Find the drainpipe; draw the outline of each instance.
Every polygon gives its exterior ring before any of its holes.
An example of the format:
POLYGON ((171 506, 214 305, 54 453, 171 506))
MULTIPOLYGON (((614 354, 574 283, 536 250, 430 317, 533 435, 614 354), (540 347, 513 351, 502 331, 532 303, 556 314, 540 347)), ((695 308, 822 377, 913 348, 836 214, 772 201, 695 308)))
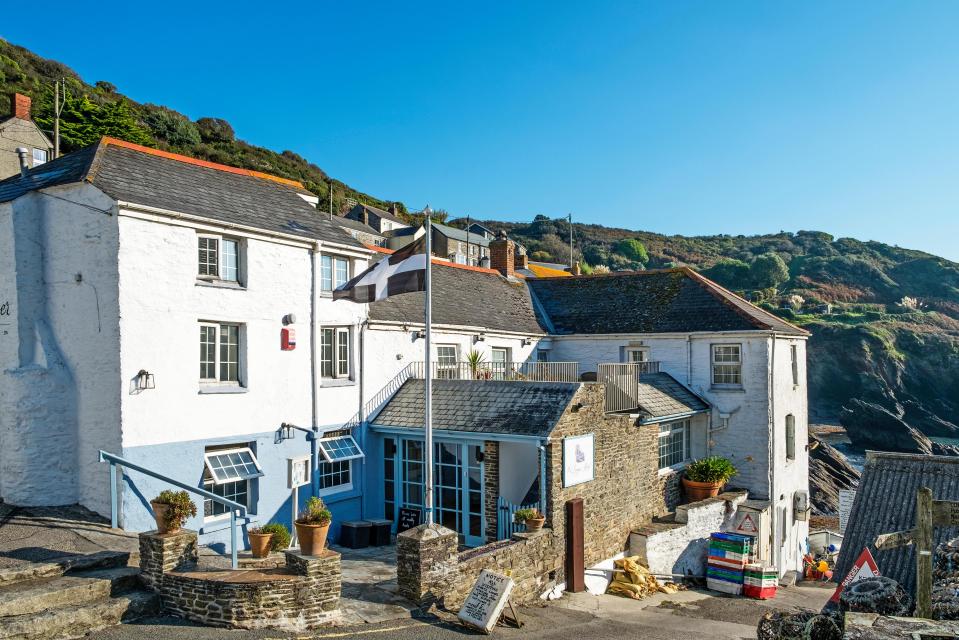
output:
POLYGON ((539 451, 540 471, 540 512, 545 515, 546 511, 546 440, 544 440, 542 444, 538 447, 539 451))
POLYGON ((313 496, 319 496, 318 458, 317 443, 319 411, 319 401, 318 386, 319 382, 317 352, 317 303, 318 289, 317 284, 319 243, 314 243, 314 248, 311 252, 311 298, 310 331, 311 359, 312 425, 313 436, 310 440, 311 446, 311 487, 313 496))
MULTIPOLYGON (((359 326, 358 337, 358 354, 356 362, 359 368, 357 376, 359 391, 359 405, 358 412, 360 433, 361 437, 360 441, 364 451, 367 451, 367 439, 368 429, 366 425, 367 417, 365 413, 364 390, 365 360, 365 336, 368 320, 364 320, 359 326)), ((360 476, 360 518, 364 520, 367 491, 367 479, 366 458, 361 458, 358 463, 363 467, 360 476)))
MULTIPOLYGON (((780 541, 781 536, 777 536, 778 504, 779 500, 777 487, 775 482, 776 476, 774 468, 776 447, 776 431, 775 398, 774 388, 775 374, 776 334, 773 331, 770 343, 770 359, 767 387, 767 392, 769 404, 769 418, 770 430, 767 472, 769 481, 771 510, 770 517, 770 527, 773 538, 771 546, 774 551, 774 560, 782 576, 785 568, 782 563, 782 551, 780 541)), ((781 526, 786 526, 784 521, 781 526)))
POLYGON ((687 370, 686 385, 690 387, 692 386, 692 364, 691 353, 692 349, 691 344, 691 336, 687 334, 686 338, 687 350, 687 370))

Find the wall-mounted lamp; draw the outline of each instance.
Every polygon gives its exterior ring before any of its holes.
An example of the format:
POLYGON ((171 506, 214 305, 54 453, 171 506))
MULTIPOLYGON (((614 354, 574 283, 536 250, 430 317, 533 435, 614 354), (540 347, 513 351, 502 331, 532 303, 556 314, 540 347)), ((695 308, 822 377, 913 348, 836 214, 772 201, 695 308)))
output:
POLYGON ((136 380, 136 387, 137 391, 140 391, 148 389, 155 389, 155 375, 144 369, 142 369, 137 373, 136 380))
POLYGON ((474 336, 474 342, 484 342, 486 339, 485 333, 480 333, 474 336))
POLYGON ((296 323, 296 317, 294 313, 290 313, 283 316, 282 321, 283 325, 290 325, 296 323))
POLYGON ((294 435, 294 431, 293 426, 287 423, 284 423, 280 425, 279 434, 280 440, 288 440, 293 439, 294 435))
POLYGON ((425 330, 415 330, 417 331, 413 331, 412 335, 414 340, 419 339, 425 339, 425 334, 426 336, 425 330))
POLYGON ((523 346, 528 346, 532 345, 533 341, 531 337, 525 337, 522 342, 523 346))

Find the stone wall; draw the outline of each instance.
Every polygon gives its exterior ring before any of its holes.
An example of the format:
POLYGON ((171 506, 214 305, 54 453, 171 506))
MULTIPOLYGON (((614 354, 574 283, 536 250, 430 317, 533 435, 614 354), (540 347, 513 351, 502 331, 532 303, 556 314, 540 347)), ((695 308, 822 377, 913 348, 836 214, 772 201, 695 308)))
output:
POLYGON ((486 541, 494 541, 498 539, 498 511, 497 498, 499 494, 500 479, 499 474, 499 443, 494 441, 485 441, 484 446, 484 478, 487 489, 484 496, 484 508, 486 524, 486 541), (491 491, 491 487, 497 489, 491 491))
POLYGON ((458 553, 456 533, 439 525, 421 525, 397 535, 397 575, 400 594, 424 606, 437 603, 450 610, 457 610, 465 600, 482 570, 487 569, 510 576, 516 582, 511 598, 514 603, 525 603, 537 601, 540 595, 554 586, 562 574, 564 558, 563 541, 548 529, 532 534, 515 534, 511 540, 500 541, 458 553))
POLYGON ((333 620, 337 615, 341 586, 340 554, 327 550, 316 556, 306 556, 286 551, 286 568, 257 570, 253 569, 229 571, 193 571, 196 559, 196 532, 182 531, 175 534, 161 535, 150 533, 140 535, 141 573, 146 584, 161 594, 164 609, 173 614, 207 625, 233 628, 277 628, 292 631, 303 631, 333 620))
POLYGON ((666 511, 671 512, 675 510, 682 502, 682 486, 681 482, 682 472, 680 471, 672 470, 659 475, 659 481, 662 495, 666 511))
POLYGON ((587 383, 582 386, 552 433, 547 448, 547 523, 560 541, 564 540, 566 526, 565 503, 572 498, 582 498, 584 502, 585 565, 589 567, 624 551, 632 529, 667 511, 658 471, 658 425, 641 426, 627 416, 604 415, 605 389, 603 384, 587 383), (568 487, 563 487, 563 438, 590 433, 594 434, 594 477, 592 481, 568 487))

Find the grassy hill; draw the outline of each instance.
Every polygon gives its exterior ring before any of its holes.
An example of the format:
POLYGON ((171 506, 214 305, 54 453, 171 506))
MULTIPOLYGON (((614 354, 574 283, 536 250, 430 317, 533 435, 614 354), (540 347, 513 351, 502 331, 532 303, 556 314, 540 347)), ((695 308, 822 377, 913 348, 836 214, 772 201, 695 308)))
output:
MULTIPOLYGON (((620 269, 690 265, 731 289, 812 331, 809 349, 810 408, 813 414, 831 420, 852 397, 879 403, 898 415, 918 415, 951 422, 959 409, 959 264, 922 252, 811 231, 751 236, 671 236, 596 225, 573 225, 575 257, 589 269, 620 269), (834 305, 833 313, 822 313, 825 302, 834 305)), ((258 170, 301 181, 325 203, 332 183, 335 211, 343 211, 349 198, 386 209, 390 202, 350 188, 291 150, 276 152, 238 140, 228 122, 212 116, 194 121, 164 106, 133 102, 106 80, 88 84, 68 67, 0 39, 0 93, 20 92, 33 97, 36 120, 46 129, 52 129, 53 87, 57 78, 65 78, 68 99, 62 126, 65 153, 108 135, 216 162, 258 170)), ((485 222, 493 230, 502 229, 527 248, 533 260, 568 262, 569 222, 538 216, 528 223, 485 222)), ((400 204, 401 211, 411 221, 418 219, 400 204)), ((462 219, 450 223, 463 227, 462 219)))

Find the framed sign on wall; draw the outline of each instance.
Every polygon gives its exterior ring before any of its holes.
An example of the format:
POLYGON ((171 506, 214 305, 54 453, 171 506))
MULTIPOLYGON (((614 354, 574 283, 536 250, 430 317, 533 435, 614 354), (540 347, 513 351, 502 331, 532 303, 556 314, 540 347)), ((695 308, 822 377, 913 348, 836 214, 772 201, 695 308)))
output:
POLYGON ((311 460, 309 455, 292 458, 288 458, 288 488, 292 489, 310 484, 311 480, 311 460))
POLYGON ((591 481, 594 477, 594 434, 587 434, 569 437, 563 439, 563 486, 568 487, 591 481))

